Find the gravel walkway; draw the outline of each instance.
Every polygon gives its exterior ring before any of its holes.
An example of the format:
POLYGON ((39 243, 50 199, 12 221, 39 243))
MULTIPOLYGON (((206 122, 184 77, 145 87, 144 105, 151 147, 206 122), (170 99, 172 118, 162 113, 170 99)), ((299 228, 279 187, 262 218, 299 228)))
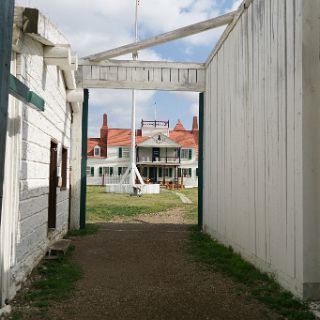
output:
POLYGON ((55 305, 49 309, 49 319, 87 320, 148 319, 153 320, 212 319, 244 319, 251 320, 277 319, 279 318, 264 306, 248 297, 231 281, 218 274, 206 271, 197 264, 191 261, 187 253, 187 246, 189 233, 188 226, 179 224, 150 223, 150 215, 147 223, 141 216, 138 223, 110 223, 102 224, 97 234, 72 240, 76 247, 74 257, 86 272, 84 278, 78 282, 73 298, 65 303, 55 305))

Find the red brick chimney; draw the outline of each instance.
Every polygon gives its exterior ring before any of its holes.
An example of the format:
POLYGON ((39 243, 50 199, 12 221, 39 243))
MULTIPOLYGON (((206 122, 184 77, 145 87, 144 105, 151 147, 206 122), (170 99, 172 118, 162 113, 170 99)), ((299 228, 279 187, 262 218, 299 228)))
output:
POLYGON ((104 114, 103 117, 103 122, 102 126, 100 130, 100 141, 101 153, 101 157, 107 157, 107 151, 108 133, 108 127, 107 118, 107 114, 104 114))
POLYGON ((198 124, 198 120, 197 116, 194 116, 193 118, 192 127, 192 131, 191 131, 194 136, 196 142, 198 145, 199 133, 198 124))
POLYGON ((198 120, 197 116, 194 116, 193 119, 192 128, 192 132, 198 131, 198 120))

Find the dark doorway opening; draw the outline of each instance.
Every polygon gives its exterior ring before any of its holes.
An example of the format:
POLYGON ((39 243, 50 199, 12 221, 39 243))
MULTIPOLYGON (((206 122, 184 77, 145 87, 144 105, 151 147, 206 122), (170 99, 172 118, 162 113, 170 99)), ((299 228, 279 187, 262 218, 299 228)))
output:
POLYGON ((153 163, 155 161, 159 161, 160 157, 160 148, 152 148, 152 159, 153 163))
POLYGON ((57 186, 57 145, 58 144, 53 141, 51 141, 50 152, 50 165, 49 186, 49 197, 48 218, 48 229, 52 229, 56 228, 56 206, 57 194, 56 190, 57 186))
POLYGON ((155 167, 149 167, 149 179, 151 179, 153 183, 157 182, 157 168, 155 167))

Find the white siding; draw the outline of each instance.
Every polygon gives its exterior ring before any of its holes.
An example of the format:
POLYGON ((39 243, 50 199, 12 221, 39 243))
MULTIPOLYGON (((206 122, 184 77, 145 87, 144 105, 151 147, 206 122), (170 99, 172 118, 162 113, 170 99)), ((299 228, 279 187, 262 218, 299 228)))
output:
POLYGON ((319 79, 320 73, 318 60, 320 1, 294 0, 283 1, 275 0, 255 0, 243 14, 213 59, 208 66, 206 80, 204 140, 204 227, 207 232, 236 249, 259 266, 276 274, 282 284, 298 295, 320 297, 319 230, 319 180, 318 173, 320 160, 319 149, 319 79))
MULTIPOLYGON (((51 234, 49 240, 47 232, 49 180, 50 148, 51 138, 58 142, 58 173, 61 169, 61 159, 62 145, 68 150, 68 167, 69 169, 71 121, 71 111, 69 106, 66 102, 66 93, 65 86, 61 71, 56 66, 46 66, 43 61, 43 46, 29 36, 25 36, 22 51, 18 58, 18 75, 24 83, 45 100, 45 111, 41 112, 24 105, 22 120, 22 144, 20 178, 20 210, 19 233, 16 256, 16 263, 14 268, 15 280, 17 284, 24 279, 43 255, 49 242, 61 236, 67 231, 68 223, 69 197, 69 190, 60 191, 57 187, 57 221, 56 230, 51 234)), ((69 171, 67 177, 69 178, 69 171)))

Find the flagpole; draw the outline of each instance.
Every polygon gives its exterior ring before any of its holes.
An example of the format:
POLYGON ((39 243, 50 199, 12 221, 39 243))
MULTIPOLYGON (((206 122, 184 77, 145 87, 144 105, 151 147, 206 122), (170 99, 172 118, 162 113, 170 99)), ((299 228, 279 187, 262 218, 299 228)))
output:
MULTIPOLYGON (((138 177, 140 184, 144 184, 143 180, 136 166, 136 152, 135 148, 136 144, 136 136, 135 138, 136 132, 135 126, 136 110, 136 100, 135 91, 136 90, 132 89, 132 106, 131 129, 131 149, 130 162, 130 166, 126 171, 120 182, 120 185, 122 185, 124 181, 129 174, 130 172, 130 179, 129 184, 134 188, 136 184, 135 182, 136 180, 136 176, 138 177)), ((139 0, 136 0, 135 15, 135 23, 134 27, 135 33, 135 42, 138 42, 138 4, 139 0)), ((138 54, 139 53, 135 52, 132 55, 133 60, 137 60, 138 54)))

